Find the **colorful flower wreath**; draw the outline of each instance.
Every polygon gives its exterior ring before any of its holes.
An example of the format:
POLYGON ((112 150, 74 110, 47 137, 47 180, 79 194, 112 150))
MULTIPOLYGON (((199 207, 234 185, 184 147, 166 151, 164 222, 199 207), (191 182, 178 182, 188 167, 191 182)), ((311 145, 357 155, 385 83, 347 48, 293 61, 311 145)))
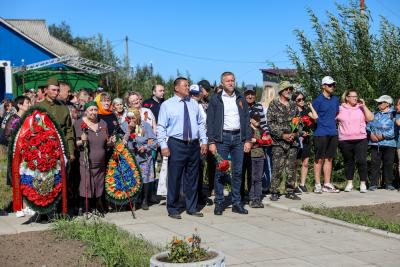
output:
POLYGON ((140 190, 142 182, 141 179, 141 174, 135 159, 134 157, 124 145, 122 141, 120 140, 116 143, 114 151, 108 165, 105 182, 105 189, 107 194, 107 198, 112 202, 118 205, 123 205, 134 199, 137 195, 140 190))
MULTIPOLYGON (((64 190, 66 178, 65 173, 65 164, 66 160, 63 140, 55 121, 43 110, 34 108, 23 118, 21 126, 16 135, 13 145, 13 161, 12 165, 14 198, 15 203, 14 210, 21 209, 20 197, 21 195, 26 199, 28 206, 40 213, 46 213, 53 209, 60 198, 60 193, 64 190)), ((63 212, 66 211, 66 200, 63 199, 63 212)))

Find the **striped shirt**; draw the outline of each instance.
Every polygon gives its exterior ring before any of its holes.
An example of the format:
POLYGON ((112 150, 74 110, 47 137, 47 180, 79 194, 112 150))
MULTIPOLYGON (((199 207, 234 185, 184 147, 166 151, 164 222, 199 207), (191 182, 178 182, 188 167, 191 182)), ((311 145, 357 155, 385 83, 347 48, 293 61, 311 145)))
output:
POLYGON ((267 121, 263 106, 259 102, 255 102, 253 105, 249 106, 249 112, 250 118, 254 115, 258 115, 259 118, 260 116, 260 127, 263 131, 268 133, 269 132, 269 128, 267 125, 267 121))

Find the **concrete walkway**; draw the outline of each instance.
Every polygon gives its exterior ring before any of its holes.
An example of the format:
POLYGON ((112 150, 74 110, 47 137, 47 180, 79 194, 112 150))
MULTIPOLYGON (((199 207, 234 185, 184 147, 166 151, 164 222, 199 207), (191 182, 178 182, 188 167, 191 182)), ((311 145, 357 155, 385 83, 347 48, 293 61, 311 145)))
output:
MULTIPOLYGON (((183 213, 183 220, 175 220, 168 217, 165 206, 152 206, 149 211, 136 211, 137 219, 132 218, 130 212, 112 213, 106 216, 106 220, 117 225, 133 234, 140 235, 153 242, 164 245, 174 236, 188 236, 197 229, 205 246, 223 251, 226 256, 228 266, 399 266, 400 258, 400 240, 389 238, 317 220, 307 216, 287 211, 291 208, 299 208, 306 203, 316 205, 323 203, 327 206, 346 206, 374 204, 400 201, 400 192, 379 191, 362 194, 358 192, 316 195, 312 193, 303 195, 303 201, 294 201, 283 198, 274 204, 267 199, 263 202, 268 206, 263 209, 249 209, 249 215, 237 215, 227 209, 223 216, 213 216, 213 207, 206 207, 203 211, 206 217, 200 218, 191 217, 183 213)), ((0 234, 5 234, 46 229, 47 226, 38 224, 28 225, 20 225, 25 219, 17 219, 13 216, 0 217, 0 234)))

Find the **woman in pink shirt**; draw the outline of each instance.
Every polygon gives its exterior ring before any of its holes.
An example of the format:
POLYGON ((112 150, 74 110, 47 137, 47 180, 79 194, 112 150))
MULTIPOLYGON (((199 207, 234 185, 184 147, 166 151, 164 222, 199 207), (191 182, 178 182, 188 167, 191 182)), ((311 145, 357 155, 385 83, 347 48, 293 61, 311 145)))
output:
POLYGON ((367 192, 366 182, 367 176, 367 151, 368 143, 367 139, 366 122, 372 121, 374 117, 373 113, 368 108, 365 104, 364 100, 358 98, 357 90, 351 89, 350 90, 346 90, 342 97, 342 103, 339 109, 339 112, 337 116, 338 126, 339 147, 344 158, 344 163, 345 175, 348 181, 344 192, 350 192, 353 188, 353 180, 355 169, 356 164, 360 178, 360 192, 363 193, 367 192))

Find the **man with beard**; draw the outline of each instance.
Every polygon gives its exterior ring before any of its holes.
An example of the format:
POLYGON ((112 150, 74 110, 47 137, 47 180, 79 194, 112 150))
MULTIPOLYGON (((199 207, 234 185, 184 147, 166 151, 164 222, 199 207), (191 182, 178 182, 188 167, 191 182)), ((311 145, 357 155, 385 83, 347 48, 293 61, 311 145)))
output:
POLYGON ((273 156, 272 160, 273 170, 272 168, 271 191, 271 201, 277 201, 279 198, 279 192, 278 190, 283 177, 283 170, 286 170, 286 174, 287 178, 285 186, 286 192, 286 197, 293 200, 300 200, 300 197, 297 196, 294 191, 295 187, 295 167, 298 149, 299 145, 297 139, 298 134, 296 129, 292 129, 291 123, 293 118, 298 116, 298 111, 295 103, 291 101, 291 97, 294 87, 287 81, 282 81, 279 85, 279 96, 270 103, 267 113, 267 123, 270 129, 270 133, 273 140, 272 151, 273 156))

